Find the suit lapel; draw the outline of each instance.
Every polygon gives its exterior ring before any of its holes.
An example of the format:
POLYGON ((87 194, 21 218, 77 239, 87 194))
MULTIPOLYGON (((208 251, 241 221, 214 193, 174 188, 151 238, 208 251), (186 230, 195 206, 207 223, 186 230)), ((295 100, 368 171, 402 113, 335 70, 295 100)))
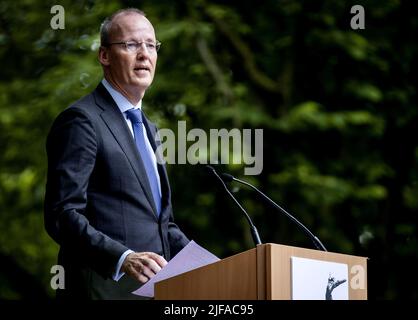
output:
POLYGON ((100 82, 94 93, 97 104, 104 110, 100 115, 128 159, 143 190, 145 195, 153 210, 156 218, 157 216, 157 211, 153 200, 152 193, 143 162, 137 150, 134 139, 130 131, 122 114, 110 95, 102 84, 100 82))

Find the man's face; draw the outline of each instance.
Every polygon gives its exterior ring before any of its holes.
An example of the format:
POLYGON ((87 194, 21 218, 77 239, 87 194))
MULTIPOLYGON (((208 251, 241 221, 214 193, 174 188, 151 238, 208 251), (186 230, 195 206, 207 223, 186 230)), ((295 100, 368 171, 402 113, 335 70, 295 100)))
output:
MULTIPOLYGON (((113 85, 116 85, 119 90, 125 93, 129 96, 142 92, 141 97, 147 88, 151 85, 154 76, 157 59, 157 52, 148 50, 143 43, 137 53, 129 52, 123 44, 115 44, 104 48, 100 56, 101 63, 108 68, 108 75, 113 85)), ((130 13, 115 17, 110 28, 110 43, 131 41, 156 43, 156 39, 154 29, 148 19, 141 15, 134 13, 130 13)))

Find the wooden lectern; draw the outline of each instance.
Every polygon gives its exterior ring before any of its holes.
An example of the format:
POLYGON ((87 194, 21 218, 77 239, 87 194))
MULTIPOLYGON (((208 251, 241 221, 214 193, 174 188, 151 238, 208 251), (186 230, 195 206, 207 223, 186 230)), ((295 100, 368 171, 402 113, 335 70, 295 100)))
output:
POLYGON ((262 244, 252 249, 197 269, 179 275, 159 282, 155 284, 155 300, 287 300, 291 299, 291 257, 296 257, 347 264, 349 277, 348 282, 350 300, 367 300, 367 258, 342 254, 274 244, 262 244), (363 284, 356 285, 356 280, 352 277, 363 277, 363 284))

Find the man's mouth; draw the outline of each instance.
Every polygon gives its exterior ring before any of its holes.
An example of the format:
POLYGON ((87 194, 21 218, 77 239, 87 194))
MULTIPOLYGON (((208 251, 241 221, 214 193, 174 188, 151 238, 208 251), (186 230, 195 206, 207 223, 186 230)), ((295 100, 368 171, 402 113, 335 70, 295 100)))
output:
POLYGON ((134 71, 139 71, 137 72, 142 71, 146 71, 150 72, 150 69, 148 67, 138 66, 140 67, 136 67, 135 66, 134 71))

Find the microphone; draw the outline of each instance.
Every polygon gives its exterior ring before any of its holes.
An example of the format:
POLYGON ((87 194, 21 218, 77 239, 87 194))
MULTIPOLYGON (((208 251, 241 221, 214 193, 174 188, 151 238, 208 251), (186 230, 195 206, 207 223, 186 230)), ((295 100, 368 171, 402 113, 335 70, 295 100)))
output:
POLYGON ((259 189, 247 182, 239 179, 231 175, 226 173, 221 174, 223 181, 230 183, 229 182, 235 181, 239 183, 243 184, 253 189, 262 196, 264 200, 265 200, 272 205, 282 213, 286 215, 289 219, 296 223, 309 237, 312 241, 318 250, 327 251, 327 250, 320 240, 304 225, 288 212, 276 203, 265 194, 259 190, 259 189))
POLYGON ((254 242, 256 246, 262 243, 260 239, 260 237, 257 230, 250 217, 246 211, 240 204, 233 195, 227 187, 225 183, 212 166, 208 165, 206 165, 206 169, 211 173, 217 177, 217 178, 222 184, 224 188, 228 194, 233 200, 241 210, 244 214, 250 226, 251 234, 254 242))

